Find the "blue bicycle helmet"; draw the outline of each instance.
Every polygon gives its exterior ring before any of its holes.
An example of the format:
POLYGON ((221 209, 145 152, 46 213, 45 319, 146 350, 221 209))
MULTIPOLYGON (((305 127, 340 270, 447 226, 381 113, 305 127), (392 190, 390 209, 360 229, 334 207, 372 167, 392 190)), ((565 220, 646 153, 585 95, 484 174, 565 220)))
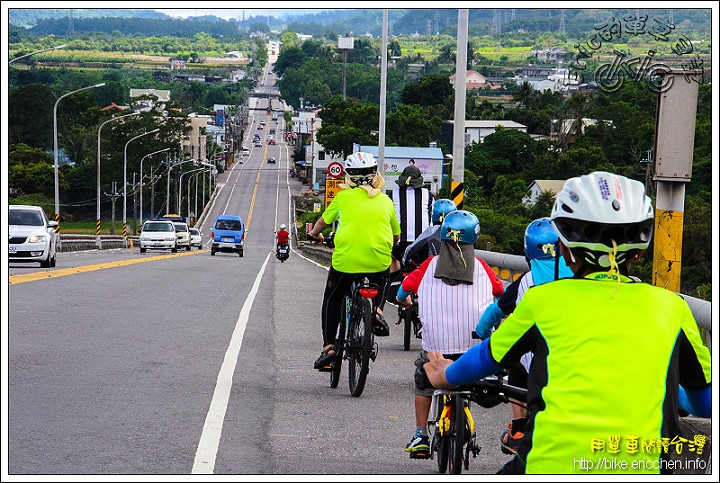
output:
POLYGON ((478 238, 480 231, 480 224, 476 215, 471 212, 464 210, 456 210, 447 214, 444 218, 441 229, 441 239, 466 243, 474 245, 478 238))
POLYGON ((438 199, 433 203, 432 207, 432 211, 431 220, 433 225, 441 225, 446 215, 451 212, 457 210, 457 207, 454 202, 449 199, 438 199))
POLYGON ((556 244, 558 241, 558 236, 550 221, 550 217, 545 217, 534 220, 530 223, 526 229, 524 239, 525 256, 529 260, 535 259, 540 260, 545 260, 554 259, 556 255, 556 244))

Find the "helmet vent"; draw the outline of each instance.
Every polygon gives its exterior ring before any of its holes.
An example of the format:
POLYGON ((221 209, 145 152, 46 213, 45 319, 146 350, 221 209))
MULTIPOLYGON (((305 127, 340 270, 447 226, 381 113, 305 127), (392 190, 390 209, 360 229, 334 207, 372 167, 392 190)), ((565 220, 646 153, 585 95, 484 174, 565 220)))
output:
POLYGON ((612 208, 616 211, 620 211, 620 205, 619 203, 615 198, 612 202, 612 208))

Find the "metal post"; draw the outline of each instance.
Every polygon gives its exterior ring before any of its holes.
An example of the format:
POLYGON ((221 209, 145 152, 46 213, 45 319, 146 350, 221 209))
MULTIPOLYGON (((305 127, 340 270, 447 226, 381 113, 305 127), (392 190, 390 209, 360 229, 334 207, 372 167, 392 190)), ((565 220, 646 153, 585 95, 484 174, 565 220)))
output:
MULTIPOLYGON (((142 184, 142 179, 143 181, 142 172, 142 168, 144 159, 155 154, 168 151, 172 148, 165 148, 165 149, 153 152, 146 155, 141 159, 140 166, 140 218, 141 224, 143 219, 143 200, 142 191, 143 193, 142 184)), ((152 171, 151 173, 151 184, 152 182, 152 171)), ((152 170, 152 165, 151 168, 152 170)))
POLYGON ((90 89, 104 86, 106 83, 100 83, 95 85, 86 87, 72 91, 63 95, 55 102, 53 111, 54 123, 54 175, 55 197, 55 221, 59 223, 56 228, 56 232, 59 232, 60 213, 59 209, 59 182, 58 139, 57 108, 60 101, 64 98, 75 93, 90 89))
POLYGON ((97 188, 96 225, 96 242, 99 250, 101 247, 100 233, 101 215, 101 205, 100 201, 101 193, 100 162, 101 158, 100 151, 101 153, 100 144, 102 127, 106 124, 113 121, 126 117, 139 114, 139 111, 133 111, 132 113, 109 119, 101 124, 98 130, 98 145, 97 168, 97 188))
POLYGON ((140 135, 136 136, 132 138, 125 144, 124 153, 124 174, 123 181, 124 179, 123 190, 123 237, 127 238, 127 228, 126 223, 127 211, 126 207, 127 201, 127 148, 130 142, 146 135, 154 133, 159 131, 159 128, 154 130, 146 132, 140 135))

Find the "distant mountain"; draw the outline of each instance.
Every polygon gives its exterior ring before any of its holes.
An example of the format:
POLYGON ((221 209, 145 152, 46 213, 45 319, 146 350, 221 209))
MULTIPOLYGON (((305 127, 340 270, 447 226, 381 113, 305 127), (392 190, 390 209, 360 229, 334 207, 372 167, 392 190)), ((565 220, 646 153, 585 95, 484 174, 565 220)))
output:
MULTIPOLYGON (((184 18, 149 9, 8 9, 10 27, 24 28, 37 35, 63 35, 95 31, 109 33, 117 31, 127 35, 172 35, 172 31, 184 36, 203 31, 211 35, 233 35, 250 27, 259 25, 274 31, 292 30, 298 33, 332 38, 348 34, 359 36, 368 34, 377 37, 382 35, 382 9, 342 9, 338 10, 310 9, 264 9, 255 11, 270 12, 274 15, 250 15, 244 19, 231 18, 227 19, 203 13, 220 13, 221 9, 197 9, 203 15, 184 18), (126 22, 128 18, 139 19, 144 21, 126 22)), ((525 35, 549 32, 564 33, 570 38, 583 38, 597 26, 612 18, 618 19, 640 13, 650 19, 663 19, 686 32, 711 32, 711 9, 618 9, 600 8, 578 9, 469 9, 469 34, 476 36, 506 34, 525 35)), ((388 9, 389 35, 436 34, 457 34, 458 9, 417 9, 388 9)))
POLYGON ((172 17, 154 10, 144 9, 45 9, 41 8, 29 9, 8 9, 8 10, 8 21, 9 25, 19 27, 30 28, 37 25, 38 20, 67 18, 68 22, 72 18, 82 19, 89 18, 134 18, 157 19, 168 19, 172 17))

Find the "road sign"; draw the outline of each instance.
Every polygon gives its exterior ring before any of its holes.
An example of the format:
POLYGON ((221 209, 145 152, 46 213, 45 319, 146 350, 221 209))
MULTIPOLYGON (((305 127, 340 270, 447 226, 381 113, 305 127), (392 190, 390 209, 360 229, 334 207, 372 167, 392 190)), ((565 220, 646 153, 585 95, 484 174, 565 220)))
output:
POLYGON ((338 178, 342 178, 344 175, 344 170, 343 165, 339 162, 332 162, 328 165, 327 172, 328 177, 337 179, 338 178))
POLYGON ((325 191, 325 208, 327 208, 334 198, 335 196, 341 189, 339 185, 345 181, 341 179, 333 179, 327 178, 325 184, 326 182, 325 191))

